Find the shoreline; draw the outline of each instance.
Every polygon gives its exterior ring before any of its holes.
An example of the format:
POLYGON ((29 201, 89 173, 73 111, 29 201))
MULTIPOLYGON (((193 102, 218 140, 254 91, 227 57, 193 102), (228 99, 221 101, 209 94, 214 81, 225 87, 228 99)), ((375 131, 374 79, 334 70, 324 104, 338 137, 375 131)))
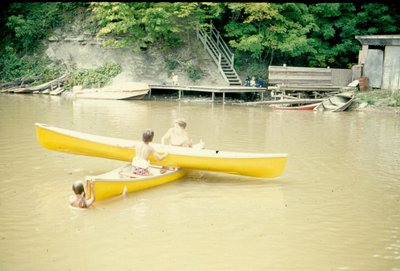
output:
POLYGON ((358 107, 352 110, 352 111, 365 112, 381 113, 392 114, 399 114, 400 116, 400 108, 398 107, 382 107, 370 105, 367 106, 363 108, 359 107, 358 107))

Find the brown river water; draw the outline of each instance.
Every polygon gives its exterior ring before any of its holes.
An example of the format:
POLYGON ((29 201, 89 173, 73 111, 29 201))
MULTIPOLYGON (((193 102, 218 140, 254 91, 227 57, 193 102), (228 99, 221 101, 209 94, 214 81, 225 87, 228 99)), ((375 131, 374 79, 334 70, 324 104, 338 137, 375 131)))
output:
POLYGON ((0 270, 341 270, 400 270, 400 115, 365 112, 345 112, 341 113, 317 112, 274 111, 266 106, 248 106, 185 100, 102 101, 90 100, 72 100, 60 97, 0 94, 0 270), (162 136, 177 117, 184 117, 188 123, 187 129, 196 144, 201 138, 208 148, 228 151, 288 153, 289 159, 283 176, 273 179, 261 179, 211 172, 193 171, 181 180, 118 198, 97 202, 90 210, 76 210, 69 207, 67 198, 72 194, 71 185, 75 180, 112 170, 124 162, 50 151, 40 146, 36 139, 34 123, 39 122, 63 128, 100 135, 138 140, 145 128, 153 128, 155 132, 154 142, 159 143, 162 136))

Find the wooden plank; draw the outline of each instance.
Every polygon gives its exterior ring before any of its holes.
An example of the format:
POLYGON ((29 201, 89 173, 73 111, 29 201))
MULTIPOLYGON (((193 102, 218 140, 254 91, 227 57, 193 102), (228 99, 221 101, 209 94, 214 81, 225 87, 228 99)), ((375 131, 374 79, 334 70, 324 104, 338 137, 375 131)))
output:
POLYGON ((332 70, 323 68, 294 67, 273 66, 269 66, 269 83, 275 84, 298 85, 308 84, 323 85, 332 85, 332 70))
POLYGON ((150 88, 154 90, 155 89, 159 89, 180 90, 188 91, 201 92, 208 92, 225 93, 223 92, 232 93, 253 92, 263 92, 267 90, 267 88, 261 88, 251 87, 239 86, 223 87, 225 86, 220 87, 208 86, 174 86, 154 85, 149 85, 150 88))
POLYGON ((269 70, 277 70, 277 71, 281 70, 288 71, 286 70, 295 71, 301 71, 312 72, 312 71, 319 72, 323 71, 327 71, 331 70, 326 68, 308 67, 303 67, 289 66, 283 67, 285 66, 269 66, 269 70))
POLYGON ((326 92, 335 91, 341 89, 341 87, 337 86, 325 86, 319 85, 321 86, 280 86, 278 90, 279 91, 297 91, 302 92, 315 91, 319 91, 326 92))

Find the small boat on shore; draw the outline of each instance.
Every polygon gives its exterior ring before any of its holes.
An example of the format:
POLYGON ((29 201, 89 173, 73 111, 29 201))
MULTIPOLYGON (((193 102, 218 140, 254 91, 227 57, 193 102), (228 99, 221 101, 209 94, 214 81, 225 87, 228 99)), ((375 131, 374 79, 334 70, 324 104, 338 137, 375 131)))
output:
POLYGON ((321 103, 319 102, 320 103, 315 103, 306 105, 302 105, 286 106, 277 106, 271 108, 274 110, 313 110, 321 103))
POLYGON ((83 99, 96 99, 119 100, 137 100, 142 99, 150 92, 150 87, 146 83, 131 82, 127 83, 100 88, 89 88, 85 89, 77 87, 74 87, 74 93, 76 98, 83 99))
MULTIPOLYGON (((248 176, 264 178, 270 178, 279 177, 284 171, 288 157, 288 153, 251 153, 189 148, 185 147, 167 146, 155 143, 150 143, 158 153, 169 152, 168 156, 164 159, 160 161, 156 159, 151 154, 150 162, 155 165, 169 166, 189 169, 211 171, 248 176)), ((36 123, 36 132, 38 141, 42 146, 51 150, 74 154, 105 158, 124 161, 131 161, 136 154, 135 145, 142 141, 128 140, 116 138, 95 135, 49 126, 45 124, 36 123)))
POLYGON ((175 181, 181 178, 185 175, 185 170, 176 168, 172 169, 165 169, 165 172, 161 173, 161 167, 152 165, 149 170, 152 175, 146 176, 132 175, 131 172, 132 171, 131 164, 129 163, 115 169, 106 173, 94 176, 86 176, 87 196, 90 197, 92 192, 88 181, 94 181, 94 188, 96 197, 94 201, 97 201, 123 194, 125 189, 126 193, 138 191, 175 181))
POLYGON ((352 103, 354 99, 354 93, 352 92, 342 92, 344 93, 339 93, 333 96, 326 99, 319 105, 312 110, 318 111, 322 111, 341 112, 347 110, 348 108, 352 103))

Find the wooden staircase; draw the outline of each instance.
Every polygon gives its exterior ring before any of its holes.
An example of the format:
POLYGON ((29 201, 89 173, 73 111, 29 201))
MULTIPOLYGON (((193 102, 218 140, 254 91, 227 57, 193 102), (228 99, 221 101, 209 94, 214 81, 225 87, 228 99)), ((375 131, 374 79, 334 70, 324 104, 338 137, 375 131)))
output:
POLYGON ((203 44, 206 50, 210 55, 218 67, 219 70, 226 82, 231 86, 241 86, 242 82, 240 78, 236 72, 234 68, 234 54, 232 53, 227 45, 220 36, 219 32, 211 22, 209 31, 202 29, 197 30, 197 37, 203 44))

